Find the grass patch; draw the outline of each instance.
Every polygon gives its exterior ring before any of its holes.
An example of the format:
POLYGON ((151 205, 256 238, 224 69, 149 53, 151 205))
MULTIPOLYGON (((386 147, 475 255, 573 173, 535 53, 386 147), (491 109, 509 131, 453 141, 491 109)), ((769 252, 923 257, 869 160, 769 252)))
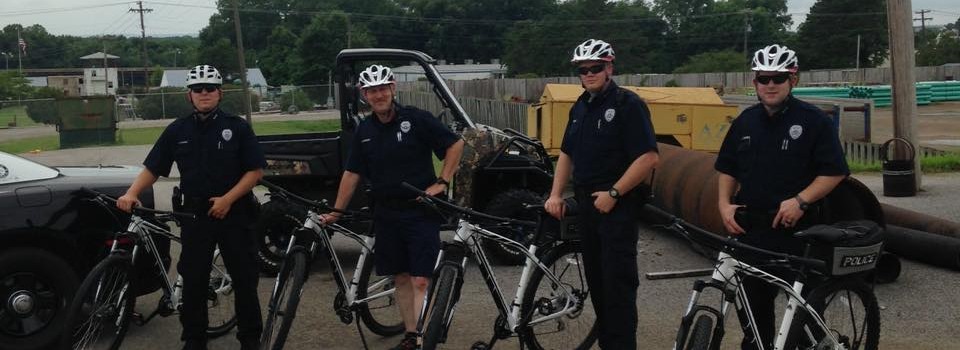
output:
MULTIPOLYGON (((320 132, 340 130, 340 120, 303 121, 297 120, 295 121, 254 122, 254 130, 256 134, 261 135, 290 134, 320 132)), ((60 149, 59 135, 44 136, 10 141, 8 142, 0 142, 0 151, 15 154, 28 152, 36 150, 47 151, 60 149)), ((112 146, 146 145, 152 144, 158 139, 165 127, 149 127, 147 128, 123 129, 117 131, 117 142, 112 146)))
MULTIPOLYGON (((920 159, 920 165, 923 173, 934 173, 955 172, 960 171, 960 154, 948 154, 941 156, 924 157, 920 159)), ((878 162, 872 163, 848 162, 851 173, 882 172, 882 163, 878 162)))
POLYGON ((5 106, 0 109, 0 129, 4 128, 8 128, 11 123, 16 119, 16 127, 23 127, 39 125, 27 116, 26 110, 26 106, 5 106))

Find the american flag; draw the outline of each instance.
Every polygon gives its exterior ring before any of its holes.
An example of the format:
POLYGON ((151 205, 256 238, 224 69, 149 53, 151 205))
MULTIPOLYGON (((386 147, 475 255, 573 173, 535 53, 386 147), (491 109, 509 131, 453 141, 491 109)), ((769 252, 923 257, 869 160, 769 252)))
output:
POLYGON ((23 54, 26 54, 27 44, 25 40, 21 38, 18 38, 18 45, 20 48, 23 54))

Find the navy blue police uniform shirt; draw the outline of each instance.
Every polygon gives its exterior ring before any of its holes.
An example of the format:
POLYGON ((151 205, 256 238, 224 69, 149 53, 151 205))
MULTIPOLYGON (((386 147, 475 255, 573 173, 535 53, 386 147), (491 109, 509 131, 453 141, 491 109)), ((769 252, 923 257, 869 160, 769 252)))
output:
POLYGON ((372 194, 375 199, 402 200, 415 198, 417 194, 402 187, 401 183, 406 182, 420 189, 425 189, 436 182, 437 178, 434 170, 432 153, 442 160, 446 153, 446 149, 461 139, 429 112, 412 107, 395 104, 396 116, 388 123, 384 124, 372 113, 361 122, 354 137, 346 166, 346 170, 360 175, 368 180, 372 187, 372 194))
POLYGON ((169 176, 172 164, 176 162, 181 178, 180 187, 185 197, 204 198, 222 196, 235 186, 246 172, 267 167, 263 152, 250 125, 243 119, 218 109, 202 120, 195 114, 177 119, 167 126, 144 161, 144 166, 157 176, 169 176))
POLYGON ((744 110, 734 121, 721 146, 715 165, 716 170, 735 178, 740 186, 734 202, 755 210, 764 211, 777 210, 781 202, 795 196, 812 183, 817 176, 831 176, 850 175, 838 136, 838 130, 828 116, 817 107, 789 95, 784 109, 770 117, 761 103, 744 110))
POLYGON ((650 151, 658 151, 648 108, 638 95, 628 90, 618 92, 619 88, 612 80, 605 89, 591 99, 591 94, 585 91, 579 98, 571 110, 560 150, 571 157, 573 165, 573 181, 575 186, 603 189, 613 185, 624 173, 636 158, 650 151), (618 94, 622 95, 618 104, 618 94))

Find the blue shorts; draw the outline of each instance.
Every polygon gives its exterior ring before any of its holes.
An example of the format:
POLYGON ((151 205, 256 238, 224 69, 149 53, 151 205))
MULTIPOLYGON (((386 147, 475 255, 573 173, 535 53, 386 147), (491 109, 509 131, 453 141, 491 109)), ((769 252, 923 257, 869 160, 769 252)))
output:
POLYGON ((394 275, 402 273, 408 273, 413 276, 424 277, 432 276, 441 244, 439 236, 440 223, 435 217, 414 216, 416 217, 390 218, 378 218, 374 219, 375 245, 375 255, 376 271, 378 275, 394 275))

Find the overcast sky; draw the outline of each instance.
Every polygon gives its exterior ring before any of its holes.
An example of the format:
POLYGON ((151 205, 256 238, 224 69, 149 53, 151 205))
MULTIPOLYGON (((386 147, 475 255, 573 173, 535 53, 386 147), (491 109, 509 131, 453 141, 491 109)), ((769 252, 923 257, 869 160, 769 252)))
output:
MULTIPOLYGON (((137 14, 128 10, 136 7, 136 3, 107 0, 0 0, 0 28, 9 24, 18 23, 25 25, 40 24, 49 32, 56 35, 66 35, 93 36, 107 34, 134 36, 140 36, 139 18, 137 14)), ((197 35, 200 29, 206 26, 211 15, 216 12, 215 8, 216 0, 163 0, 159 1, 144 1, 144 7, 154 10, 144 15, 147 36, 197 35)), ((934 19, 926 23, 934 25, 955 22, 960 15, 960 0, 913 0, 913 10, 928 9, 935 11, 928 14, 934 19)), ((794 25, 801 23, 815 0, 788 0, 788 12, 794 16, 794 25)))

